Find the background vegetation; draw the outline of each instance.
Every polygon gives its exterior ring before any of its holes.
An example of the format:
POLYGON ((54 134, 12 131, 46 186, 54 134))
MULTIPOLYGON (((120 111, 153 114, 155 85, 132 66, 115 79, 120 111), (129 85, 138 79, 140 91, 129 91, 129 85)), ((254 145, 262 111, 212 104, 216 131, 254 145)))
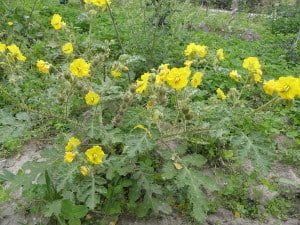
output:
POLYGON ((4 52, 0 56, 0 154, 3 159, 22 152, 22 146, 32 140, 48 139, 49 143, 42 151, 43 162, 29 162, 15 175, 6 170, 1 171, 0 182, 11 181, 12 185, 8 190, 0 189, 1 201, 9 201, 10 195, 23 186, 24 209, 30 208, 31 213, 42 213, 53 224, 92 224, 96 221, 104 224, 108 221, 114 221, 122 212, 141 217, 162 213, 168 214, 175 210, 196 223, 203 221, 208 213, 212 213, 219 207, 226 207, 238 216, 264 219, 269 214, 282 217, 295 214, 293 205, 299 196, 289 197, 282 193, 277 181, 263 178, 273 162, 277 161, 299 167, 299 149, 299 100, 288 101, 275 99, 263 92, 263 84, 251 81, 249 73, 241 66, 246 57, 258 57, 263 69, 263 82, 288 75, 299 78, 300 66, 300 10, 299 1, 281 1, 271 4, 267 1, 239 1, 239 11, 235 13, 215 9, 231 9, 232 1, 209 1, 209 10, 199 1, 161 1, 115 0, 103 11, 97 7, 89 5, 84 9, 79 1, 71 0, 63 6, 58 1, 32 0, 4 1, 0 6, 0 42, 7 45, 16 44, 27 58, 25 62, 18 61, 4 52), (186 60, 184 52, 189 42, 207 46, 208 57, 194 65, 192 72, 200 71, 204 73, 202 84, 196 90, 190 87, 178 93, 168 86, 160 89, 155 86, 154 77, 161 72, 161 64, 169 64, 169 68, 182 67, 186 60), (265 205, 266 210, 261 210, 260 201, 249 197, 249 190, 260 183, 281 194, 265 205), (79 79, 69 72, 69 65, 74 59, 83 57, 91 64, 91 78, 79 79), (94 165, 85 159, 84 150, 96 145, 102 146, 106 156, 101 165, 94 165), (77 158, 71 163, 64 162, 65 147, 72 136, 81 140, 77 158), (136 80, 142 81, 141 74, 152 72, 147 89, 143 94, 136 93, 136 80), (91 90, 99 94, 101 99, 98 106, 87 106, 84 97, 91 90), (51 19, 54 13, 61 15, 66 25, 63 30, 56 31, 51 25, 51 19), (49 74, 44 74, 36 68, 36 62, 42 59, 51 65, 49 74), (238 70, 244 81, 238 83, 228 77, 232 69, 238 70), (67 56, 60 47, 70 41, 74 47, 74 52, 67 56), (280 149, 275 140, 282 136, 287 137, 290 144, 280 149), (225 60, 216 60, 215 51, 221 47, 224 51, 225 60), (226 93, 228 100, 222 101, 215 93, 219 87, 226 93), (250 162, 254 169, 251 173, 244 172, 243 165, 250 162), (112 75, 114 69, 123 74, 119 78, 112 75), (89 171, 84 175, 79 169, 86 165, 89 171), (224 187, 218 183, 223 179, 229 184, 224 187), (204 172, 215 167, 214 174, 204 172))

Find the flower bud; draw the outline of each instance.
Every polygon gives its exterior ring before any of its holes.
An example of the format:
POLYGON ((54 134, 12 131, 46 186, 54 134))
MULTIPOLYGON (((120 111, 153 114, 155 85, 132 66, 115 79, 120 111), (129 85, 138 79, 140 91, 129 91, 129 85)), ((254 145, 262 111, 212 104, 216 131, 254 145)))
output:
POLYGON ((182 113, 186 115, 189 113, 189 108, 185 106, 185 107, 182 108, 182 113))
POLYGON ((186 114, 185 117, 186 120, 190 120, 194 117, 190 114, 186 114))

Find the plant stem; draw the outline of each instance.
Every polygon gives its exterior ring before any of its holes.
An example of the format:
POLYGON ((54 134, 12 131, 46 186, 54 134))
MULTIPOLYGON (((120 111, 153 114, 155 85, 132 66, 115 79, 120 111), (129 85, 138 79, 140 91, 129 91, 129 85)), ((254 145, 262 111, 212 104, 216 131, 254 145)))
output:
POLYGON ((266 108, 278 100, 280 100, 280 98, 281 97, 277 96, 275 97, 263 105, 256 109, 250 113, 249 113, 244 116, 251 116, 262 110, 266 108))
POLYGON ((36 5, 38 1, 39 0, 35 0, 35 1, 31 10, 30 14, 28 18, 28 21, 27 26, 24 33, 27 34, 27 33, 29 26, 30 21, 33 13, 35 9, 36 5))
POLYGON ((21 109, 26 111, 27 112, 33 113, 38 115, 42 115, 48 118, 50 117, 62 120, 67 121, 71 123, 77 125, 75 126, 79 126, 83 125, 81 124, 77 121, 73 120, 69 118, 67 118, 60 116, 55 115, 50 112, 51 111, 44 112, 33 109, 26 105, 27 104, 23 102, 25 101, 21 99, 21 103, 19 97, 18 99, 14 99, 14 96, 13 96, 5 90, 3 89, 5 88, 0 88, 0 94, 4 93, 3 94, 10 97, 10 102, 14 104, 14 106, 18 107, 21 109))
POLYGON ((66 223, 59 217, 61 216, 56 216, 57 219, 60 225, 66 225, 66 223))
POLYGON ((88 41, 88 51, 90 51, 91 44, 91 40, 92 26, 92 16, 90 16, 89 30, 88 41))
POLYGON ((115 19, 112 13, 112 11, 109 5, 107 5, 107 8, 112 21, 113 26, 118 40, 120 46, 123 54, 125 54, 125 51, 123 46, 121 40, 116 24, 115 19))

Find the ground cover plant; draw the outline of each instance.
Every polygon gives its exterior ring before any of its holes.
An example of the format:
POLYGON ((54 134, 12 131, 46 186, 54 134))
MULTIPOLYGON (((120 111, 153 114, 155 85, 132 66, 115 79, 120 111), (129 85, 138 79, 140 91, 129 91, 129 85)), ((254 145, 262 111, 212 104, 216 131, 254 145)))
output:
POLYGON ((5 2, 0 7, 4 15, 1 19, 0 48, 0 104, 1 108, 0 131, 1 157, 5 158, 21 150, 23 144, 32 139, 47 139, 50 143, 41 150, 43 160, 27 162, 16 175, 4 169, 0 177, 1 183, 10 182, 10 187, 0 189, 1 201, 7 201, 13 198, 13 194, 22 188, 22 206, 32 213, 43 214, 53 224, 86 224, 116 222, 119 215, 125 213, 145 218, 151 215, 168 214, 175 210, 187 216, 198 225, 205 220, 206 215, 222 205, 231 210, 236 217, 265 218, 269 213, 285 218, 293 204, 284 195, 266 202, 266 211, 261 210, 259 200, 248 198, 248 191, 257 183, 279 192, 278 181, 264 179, 263 175, 268 172, 273 162, 279 161, 299 166, 299 114, 300 78, 298 33, 285 35, 275 34, 272 17, 256 16, 252 17, 242 13, 234 15, 224 12, 208 14, 195 3, 187 1, 131 1, 85 0, 85 7, 78 1, 70 1, 65 6, 55 2, 33 1, 5 2), (291 139, 290 145, 282 149, 275 143, 276 138, 283 135, 291 139), (248 174, 241 168, 248 162, 255 168, 248 174), (284 46, 289 39, 294 52, 292 57, 284 46), (214 167, 220 168, 214 175, 206 171, 214 167), (224 187, 219 181, 220 176, 228 185, 224 187))

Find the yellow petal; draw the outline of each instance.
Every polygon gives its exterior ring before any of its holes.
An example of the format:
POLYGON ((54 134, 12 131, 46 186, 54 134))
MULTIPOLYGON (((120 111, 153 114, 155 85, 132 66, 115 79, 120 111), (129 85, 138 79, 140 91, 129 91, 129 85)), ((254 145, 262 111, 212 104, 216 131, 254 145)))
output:
POLYGON ((173 163, 175 167, 177 170, 181 170, 183 167, 181 164, 177 163, 173 163))

